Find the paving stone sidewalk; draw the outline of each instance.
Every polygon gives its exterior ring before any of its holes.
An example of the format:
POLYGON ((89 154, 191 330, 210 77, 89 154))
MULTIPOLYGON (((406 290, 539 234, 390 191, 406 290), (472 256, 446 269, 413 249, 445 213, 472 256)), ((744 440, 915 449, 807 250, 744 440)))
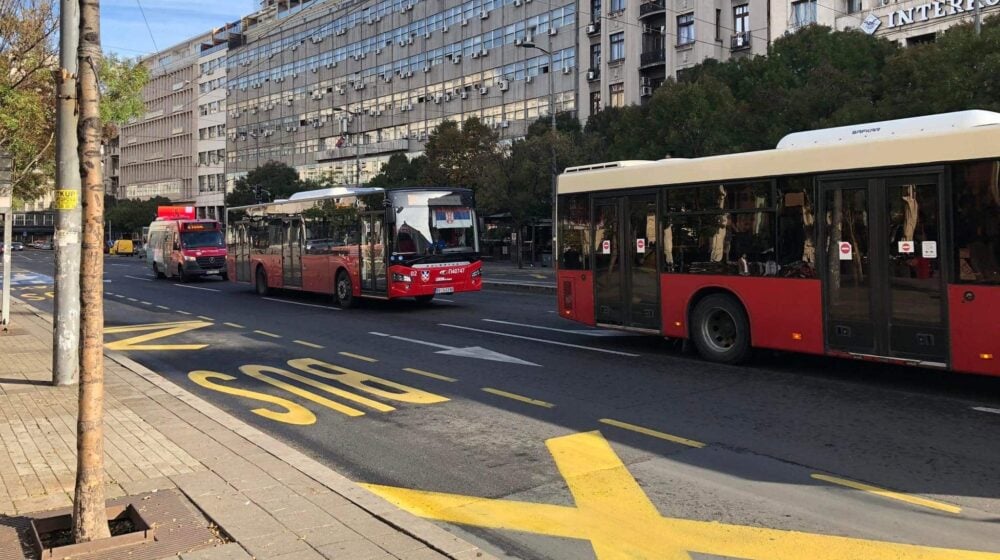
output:
MULTIPOLYGON (((236 542, 178 555, 185 560, 272 559, 304 560, 330 558, 357 560, 405 559, 488 559, 493 557, 435 525, 400 510, 309 457, 229 415, 120 354, 108 352, 105 359, 106 387, 105 443, 107 499, 177 488, 236 542)), ((0 335, 0 518, 71 506, 75 475, 76 387, 51 387, 52 318, 14 299, 10 332, 0 335)), ((11 551, 0 550, 0 557, 11 557, 11 551)))

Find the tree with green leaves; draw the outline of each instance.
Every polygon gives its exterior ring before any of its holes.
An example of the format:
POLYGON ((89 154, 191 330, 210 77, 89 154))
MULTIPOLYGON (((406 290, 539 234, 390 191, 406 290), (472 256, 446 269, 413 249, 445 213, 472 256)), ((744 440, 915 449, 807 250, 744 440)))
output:
POLYGON ((112 206, 106 206, 105 221, 109 223, 111 231, 123 236, 129 234, 134 236, 142 231, 142 228, 148 226, 157 217, 157 207, 162 206, 167 206, 171 204, 170 199, 163 197, 156 197, 146 200, 113 200, 112 206))
POLYGON ((432 185, 475 188, 479 185, 482 178, 480 171, 484 166, 495 164, 501 156, 498 134, 476 117, 472 117, 463 122, 461 128, 455 121, 444 121, 432 131, 425 147, 425 155, 427 159, 424 175, 426 182, 432 185))
POLYGON ((259 202, 287 198, 297 192, 314 188, 315 184, 302 181, 295 169, 283 163, 275 161, 270 161, 250 171, 245 177, 238 179, 235 183, 233 191, 226 195, 225 202, 227 207, 234 207, 251 205, 259 202))
POLYGON ((101 119, 104 124, 104 141, 118 136, 117 124, 142 116, 145 112, 145 106, 142 95, 142 90, 150 80, 150 73, 148 67, 134 59, 125 58, 112 54, 104 58, 99 71, 101 99, 100 104, 101 119))
POLYGON ((368 186, 389 189, 418 186, 425 184, 426 170, 428 160, 426 156, 421 156, 411 159, 404 154, 398 153, 392 155, 378 174, 369 181, 368 186))

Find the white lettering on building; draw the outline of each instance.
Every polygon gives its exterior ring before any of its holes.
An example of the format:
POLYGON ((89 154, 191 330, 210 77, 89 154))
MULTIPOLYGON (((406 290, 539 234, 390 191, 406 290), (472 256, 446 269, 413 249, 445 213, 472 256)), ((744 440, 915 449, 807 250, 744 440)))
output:
MULTIPOLYGON (((890 29, 922 22, 929 21, 933 19, 970 13, 974 10, 976 0, 936 0, 916 6, 890 11, 886 17, 886 27, 890 29)), ((879 17, 870 13, 862 29, 872 35, 880 27, 876 22, 867 20, 879 17)), ((989 8, 1000 5, 1000 0, 979 0, 981 8, 989 8)))

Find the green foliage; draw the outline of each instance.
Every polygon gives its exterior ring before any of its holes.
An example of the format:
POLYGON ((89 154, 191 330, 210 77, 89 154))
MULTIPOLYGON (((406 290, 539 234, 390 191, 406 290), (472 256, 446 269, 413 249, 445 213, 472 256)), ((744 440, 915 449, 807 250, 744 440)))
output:
POLYGON ((379 173, 369 182, 367 186, 389 189, 418 186, 424 184, 428 160, 426 156, 420 156, 411 160, 404 154, 398 153, 392 155, 379 173))
POLYGON ((315 183, 302 181, 295 169, 283 163, 275 161, 270 161, 249 172, 246 177, 238 179, 235 183, 233 191, 226 195, 225 202, 227 207, 247 206, 257 203, 256 191, 258 187, 267 193, 261 194, 266 201, 287 198, 295 193, 320 187, 315 183))
POLYGON ((169 206, 171 203, 169 199, 162 197, 157 197, 147 200, 109 200, 106 196, 105 220, 109 222, 112 232, 119 236, 130 234, 137 238, 143 227, 148 226, 156 218, 158 206, 169 206))
POLYGON ((484 166, 493 165, 500 156, 500 150, 498 146, 499 135, 477 118, 473 117, 466 120, 460 128, 455 121, 444 121, 433 130, 425 147, 425 155, 427 159, 424 175, 426 182, 433 185, 475 188, 480 182, 483 175, 479 172, 484 166))
MULTIPOLYGON (((99 69, 100 94, 101 92, 100 109, 102 123, 122 123, 134 118, 141 117, 145 112, 145 106, 142 96, 142 91, 150 79, 149 69, 135 60, 120 57, 113 54, 104 58, 99 69)), ((115 137, 115 131, 106 132, 105 137, 115 137)))

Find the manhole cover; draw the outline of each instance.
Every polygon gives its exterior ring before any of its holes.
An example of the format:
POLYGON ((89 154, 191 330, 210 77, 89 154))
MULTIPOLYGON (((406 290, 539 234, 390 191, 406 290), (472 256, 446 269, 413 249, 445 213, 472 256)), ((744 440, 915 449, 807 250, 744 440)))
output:
MULTIPOLYGON (((132 504, 145 520, 155 527, 155 541, 126 546, 109 550, 70 556, 71 560, 154 560, 186 552, 219 545, 228 540, 183 494, 176 490, 163 490, 156 492, 109 500, 107 506, 132 504)), ((31 519, 51 517, 71 513, 71 508, 13 517, 0 515, 0 560, 38 560, 38 555, 32 546, 31 519)))

